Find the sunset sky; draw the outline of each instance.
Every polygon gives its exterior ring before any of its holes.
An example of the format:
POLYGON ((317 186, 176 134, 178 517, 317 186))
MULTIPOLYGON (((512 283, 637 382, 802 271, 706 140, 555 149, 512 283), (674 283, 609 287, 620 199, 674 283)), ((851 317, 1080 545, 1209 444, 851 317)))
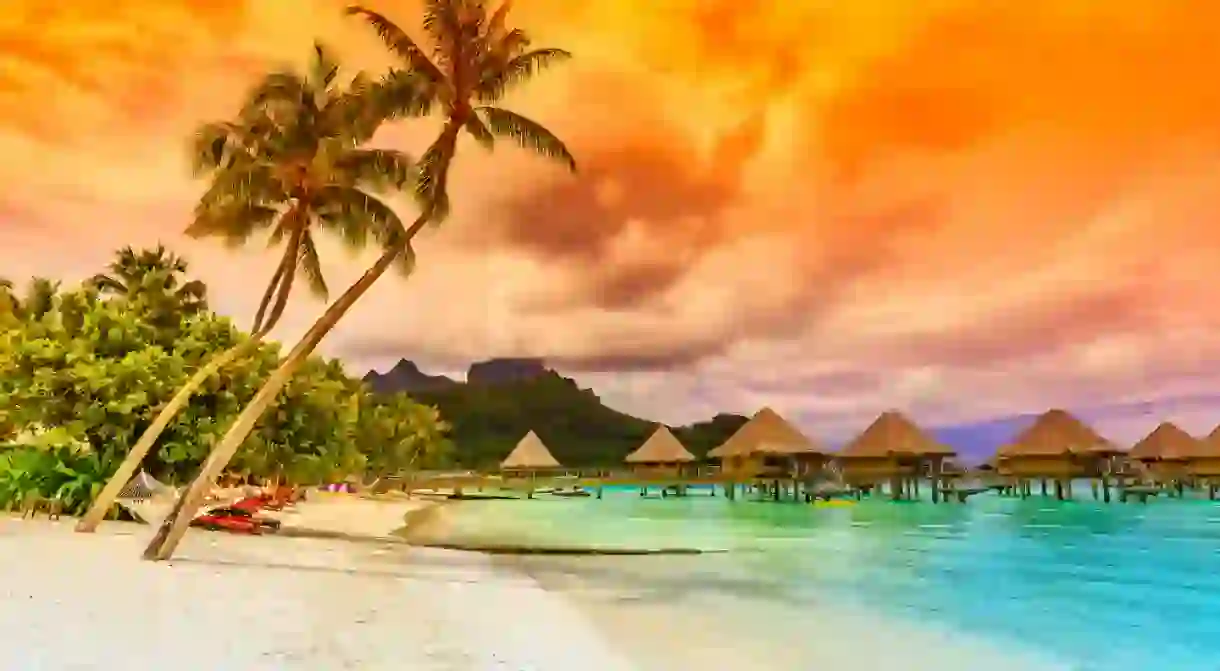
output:
MULTIPOLYGON (((506 145, 493 155, 465 143, 452 181, 453 217, 420 244, 421 270, 409 282, 388 276, 323 347, 357 374, 410 357, 431 373, 463 370, 472 358, 543 355, 619 409, 672 423, 769 405, 831 442, 859 430, 880 411, 898 407, 925 425, 965 424, 1062 406, 1082 413, 1114 440, 1133 440, 1167 417, 1198 433, 1220 424, 1220 47, 1220 4, 1214 0, 875 0, 780 2, 710 0, 517 0, 514 19, 542 44, 567 48, 576 56, 507 102, 567 139, 583 170, 574 178, 506 145)), ((390 62, 366 28, 340 16, 343 3, 326 0, 4 0, 0 45, 0 274, 19 281, 36 273, 76 281, 100 269, 118 246, 165 243, 186 256, 212 289, 214 306, 247 326, 275 256, 257 244, 241 252, 180 237, 200 187, 188 174, 185 142, 199 121, 228 116, 259 72, 306 57, 315 36, 336 47, 350 67, 379 71, 390 62)), ((294 340, 325 306, 300 293, 277 336, 294 340)), ((330 247, 329 285, 342 287, 370 261, 330 247)), ((419 152, 436 128, 417 122, 388 131, 384 142, 419 152)), ((410 1, 371 3, 405 24, 417 13, 410 1)))

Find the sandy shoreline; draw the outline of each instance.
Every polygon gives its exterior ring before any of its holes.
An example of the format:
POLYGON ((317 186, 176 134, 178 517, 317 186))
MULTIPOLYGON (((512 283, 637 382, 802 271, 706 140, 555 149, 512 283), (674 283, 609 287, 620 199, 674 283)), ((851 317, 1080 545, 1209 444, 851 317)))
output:
POLYGON ((189 533, 174 562, 150 563, 137 558, 152 529, 140 524, 105 523, 96 534, 72 534, 72 520, 53 522, 0 518, 0 630, 5 632, 11 668, 48 670, 85 669, 139 671, 166 668, 205 671, 379 669, 423 671, 566 671, 574 666, 607 671, 631 671, 568 604, 519 574, 496 571, 487 558, 475 554, 380 544, 268 536, 246 537, 204 532, 189 533))

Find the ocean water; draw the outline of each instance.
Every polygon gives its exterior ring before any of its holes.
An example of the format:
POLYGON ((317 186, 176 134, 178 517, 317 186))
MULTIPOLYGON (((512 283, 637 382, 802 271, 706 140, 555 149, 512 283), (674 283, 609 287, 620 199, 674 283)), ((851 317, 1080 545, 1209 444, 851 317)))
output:
MULTIPOLYGON (((1064 502, 1036 497, 1022 501, 984 493, 964 505, 877 501, 835 506, 727 500, 722 497, 641 498, 633 491, 607 491, 606 498, 471 502, 454 506, 446 533, 464 541, 649 548, 686 547, 729 552, 690 556, 624 557, 533 557, 513 561, 554 590, 602 594, 618 603, 647 602, 668 616, 653 618, 660 623, 699 610, 703 641, 718 641, 715 629, 785 648, 796 660, 813 659, 832 642, 818 636, 824 630, 840 646, 902 646, 902 637, 886 639, 878 627, 936 633, 946 647, 961 639, 985 646, 991 655, 1039 660, 1039 667, 1091 671, 1121 667, 1181 671, 1220 669, 1220 529, 1220 504, 1203 500, 1156 500, 1146 504, 1099 503, 1085 498, 1064 502), (828 627, 829 613, 857 625, 828 627)), ((922 652, 911 651, 901 657, 918 669, 922 652)))

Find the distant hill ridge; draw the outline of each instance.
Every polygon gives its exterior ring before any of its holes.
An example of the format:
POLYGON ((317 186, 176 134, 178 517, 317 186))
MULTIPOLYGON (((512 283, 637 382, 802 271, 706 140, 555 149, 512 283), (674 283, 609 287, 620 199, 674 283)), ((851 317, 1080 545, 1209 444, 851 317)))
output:
MULTIPOLYGON (((466 382, 422 372, 414 362, 404 358, 384 374, 371 371, 362 378, 375 393, 405 392, 422 402, 438 406, 444 419, 452 424, 458 459, 463 466, 484 467, 497 464, 528 431, 534 430, 561 463, 568 466, 617 465, 652 434, 658 423, 622 413, 604 405, 596 394, 547 367, 544 358, 493 358, 470 365, 466 382)), ((745 416, 720 414, 710 420, 669 429, 691 452, 700 457, 724 440, 748 420, 745 416)))
MULTIPOLYGON (((404 358, 384 374, 369 370, 362 379, 376 392, 381 393, 432 391, 450 388, 461 383, 443 375, 430 375, 422 372, 414 362, 404 358)), ((466 383, 493 385, 536 379, 551 372, 542 358, 495 358, 474 363, 468 368, 466 383)))

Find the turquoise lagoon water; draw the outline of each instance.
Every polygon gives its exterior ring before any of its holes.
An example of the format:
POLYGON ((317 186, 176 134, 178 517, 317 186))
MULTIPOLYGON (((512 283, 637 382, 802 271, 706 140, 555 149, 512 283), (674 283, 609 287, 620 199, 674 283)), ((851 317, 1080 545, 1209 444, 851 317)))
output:
POLYGON ((806 604, 837 604, 868 609, 894 619, 965 633, 993 644, 1037 651, 1067 668, 1091 671, 1117 667, 1191 671, 1220 668, 1220 535, 1220 504, 1202 500, 1157 500, 1145 505, 1033 498, 1023 501, 984 493, 964 505, 877 501, 839 506, 726 500, 722 497, 641 498, 633 491, 608 491, 604 500, 540 498, 530 501, 469 502, 454 507, 450 533, 465 540, 613 547, 690 547, 731 550, 723 554, 659 557, 541 557, 522 560, 532 571, 560 573, 609 590, 648 592, 676 603, 692 593, 713 599, 725 612, 745 610, 756 621, 782 609, 787 613, 806 604))

